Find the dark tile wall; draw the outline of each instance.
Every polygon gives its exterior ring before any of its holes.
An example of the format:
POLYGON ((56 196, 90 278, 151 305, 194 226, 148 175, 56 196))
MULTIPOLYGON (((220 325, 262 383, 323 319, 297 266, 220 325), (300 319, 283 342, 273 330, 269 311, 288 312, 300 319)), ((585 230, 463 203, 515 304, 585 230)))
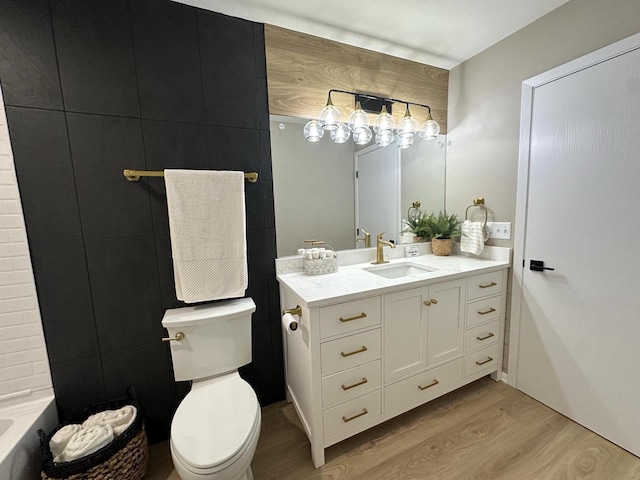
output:
POLYGON ((169 346, 159 341, 164 333, 160 323, 164 310, 182 305, 175 296, 164 185, 162 179, 146 178, 136 184, 125 181, 122 169, 230 169, 260 172, 260 182, 246 185, 247 236, 249 261, 249 287, 247 293, 258 304, 253 319, 253 362, 240 372, 253 385, 263 406, 284 397, 278 290, 274 272, 275 240, 263 25, 161 0, 0 0, 0 73, 50 361, 60 416, 64 419, 92 403, 123 394, 127 385, 135 385, 147 416, 150 439, 166 438, 172 413, 190 386, 173 382, 169 346))

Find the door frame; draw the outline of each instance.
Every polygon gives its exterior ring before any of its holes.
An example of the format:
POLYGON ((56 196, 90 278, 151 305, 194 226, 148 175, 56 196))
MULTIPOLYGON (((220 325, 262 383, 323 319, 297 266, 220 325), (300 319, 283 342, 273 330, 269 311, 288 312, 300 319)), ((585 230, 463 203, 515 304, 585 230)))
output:
POLYGON ((517 388, 517 383, 522 297, 522 282, 525 258, 524 259, 529 190, 530 149, 532 117, 535 94, 535 89, 551 82, 640 48, 640 33, 638 33, 526 80, 522 84, 520 131, 515 223, 514 236, 513 270, 510 324, 507 384, 517 388))

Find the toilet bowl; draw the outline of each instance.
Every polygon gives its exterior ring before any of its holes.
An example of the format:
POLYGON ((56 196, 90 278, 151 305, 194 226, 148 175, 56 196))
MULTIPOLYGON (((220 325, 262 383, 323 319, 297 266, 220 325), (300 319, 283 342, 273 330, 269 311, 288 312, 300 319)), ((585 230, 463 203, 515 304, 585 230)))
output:
POLYGON ((261 418, 260 407, 255 393, 249 384, 240 377, 236 368, 251 361, 251 315, 256 306, 249 297, 206 305, 168 310, 165 314, 162 323, 174 340, 170 342, 176 380, 192 380, 192 389, 178 406, 171 425, 170 449, 175 469, 183 480, 253 480, 250 465, 258 442, 261 418))

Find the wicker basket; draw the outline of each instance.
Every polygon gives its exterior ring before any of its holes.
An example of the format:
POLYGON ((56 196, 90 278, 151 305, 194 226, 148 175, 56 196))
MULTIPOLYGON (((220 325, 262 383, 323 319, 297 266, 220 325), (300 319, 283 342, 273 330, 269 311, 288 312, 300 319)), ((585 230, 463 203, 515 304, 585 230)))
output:
POLYGON ((85 410, 82 416, 67 422, 61 425, 48 435, 42 430, 37 431, 40 437, 42 460, 41 476, 42 480, 139 480, 143 478, 146 471, 148 452, 148 445, 143 420, 143 416, 138 404, 133 388, 128 388, 128 398, 99 403, 85 410), (114 439, 111 443, 89 455, 70 462, 54 463, 49 445, 50 438, 63 426, 70 423, 81 423, 91 415, 102 411, 121 408, 126 405, 134 405, 137 410, 137 416, 133 423, 121 434, 114 439))

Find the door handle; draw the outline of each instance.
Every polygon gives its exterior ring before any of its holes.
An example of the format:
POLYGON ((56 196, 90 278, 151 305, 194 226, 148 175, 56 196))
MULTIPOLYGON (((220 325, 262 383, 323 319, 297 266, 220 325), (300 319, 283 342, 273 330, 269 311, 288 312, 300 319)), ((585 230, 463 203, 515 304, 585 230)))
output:
POLYGON ((547 270, 554 271, 555 269, 556 268, 546 267, 544 265, 544 261, 536 260, 530 260, 530 270, 535 271, 542 271, 547 270))

